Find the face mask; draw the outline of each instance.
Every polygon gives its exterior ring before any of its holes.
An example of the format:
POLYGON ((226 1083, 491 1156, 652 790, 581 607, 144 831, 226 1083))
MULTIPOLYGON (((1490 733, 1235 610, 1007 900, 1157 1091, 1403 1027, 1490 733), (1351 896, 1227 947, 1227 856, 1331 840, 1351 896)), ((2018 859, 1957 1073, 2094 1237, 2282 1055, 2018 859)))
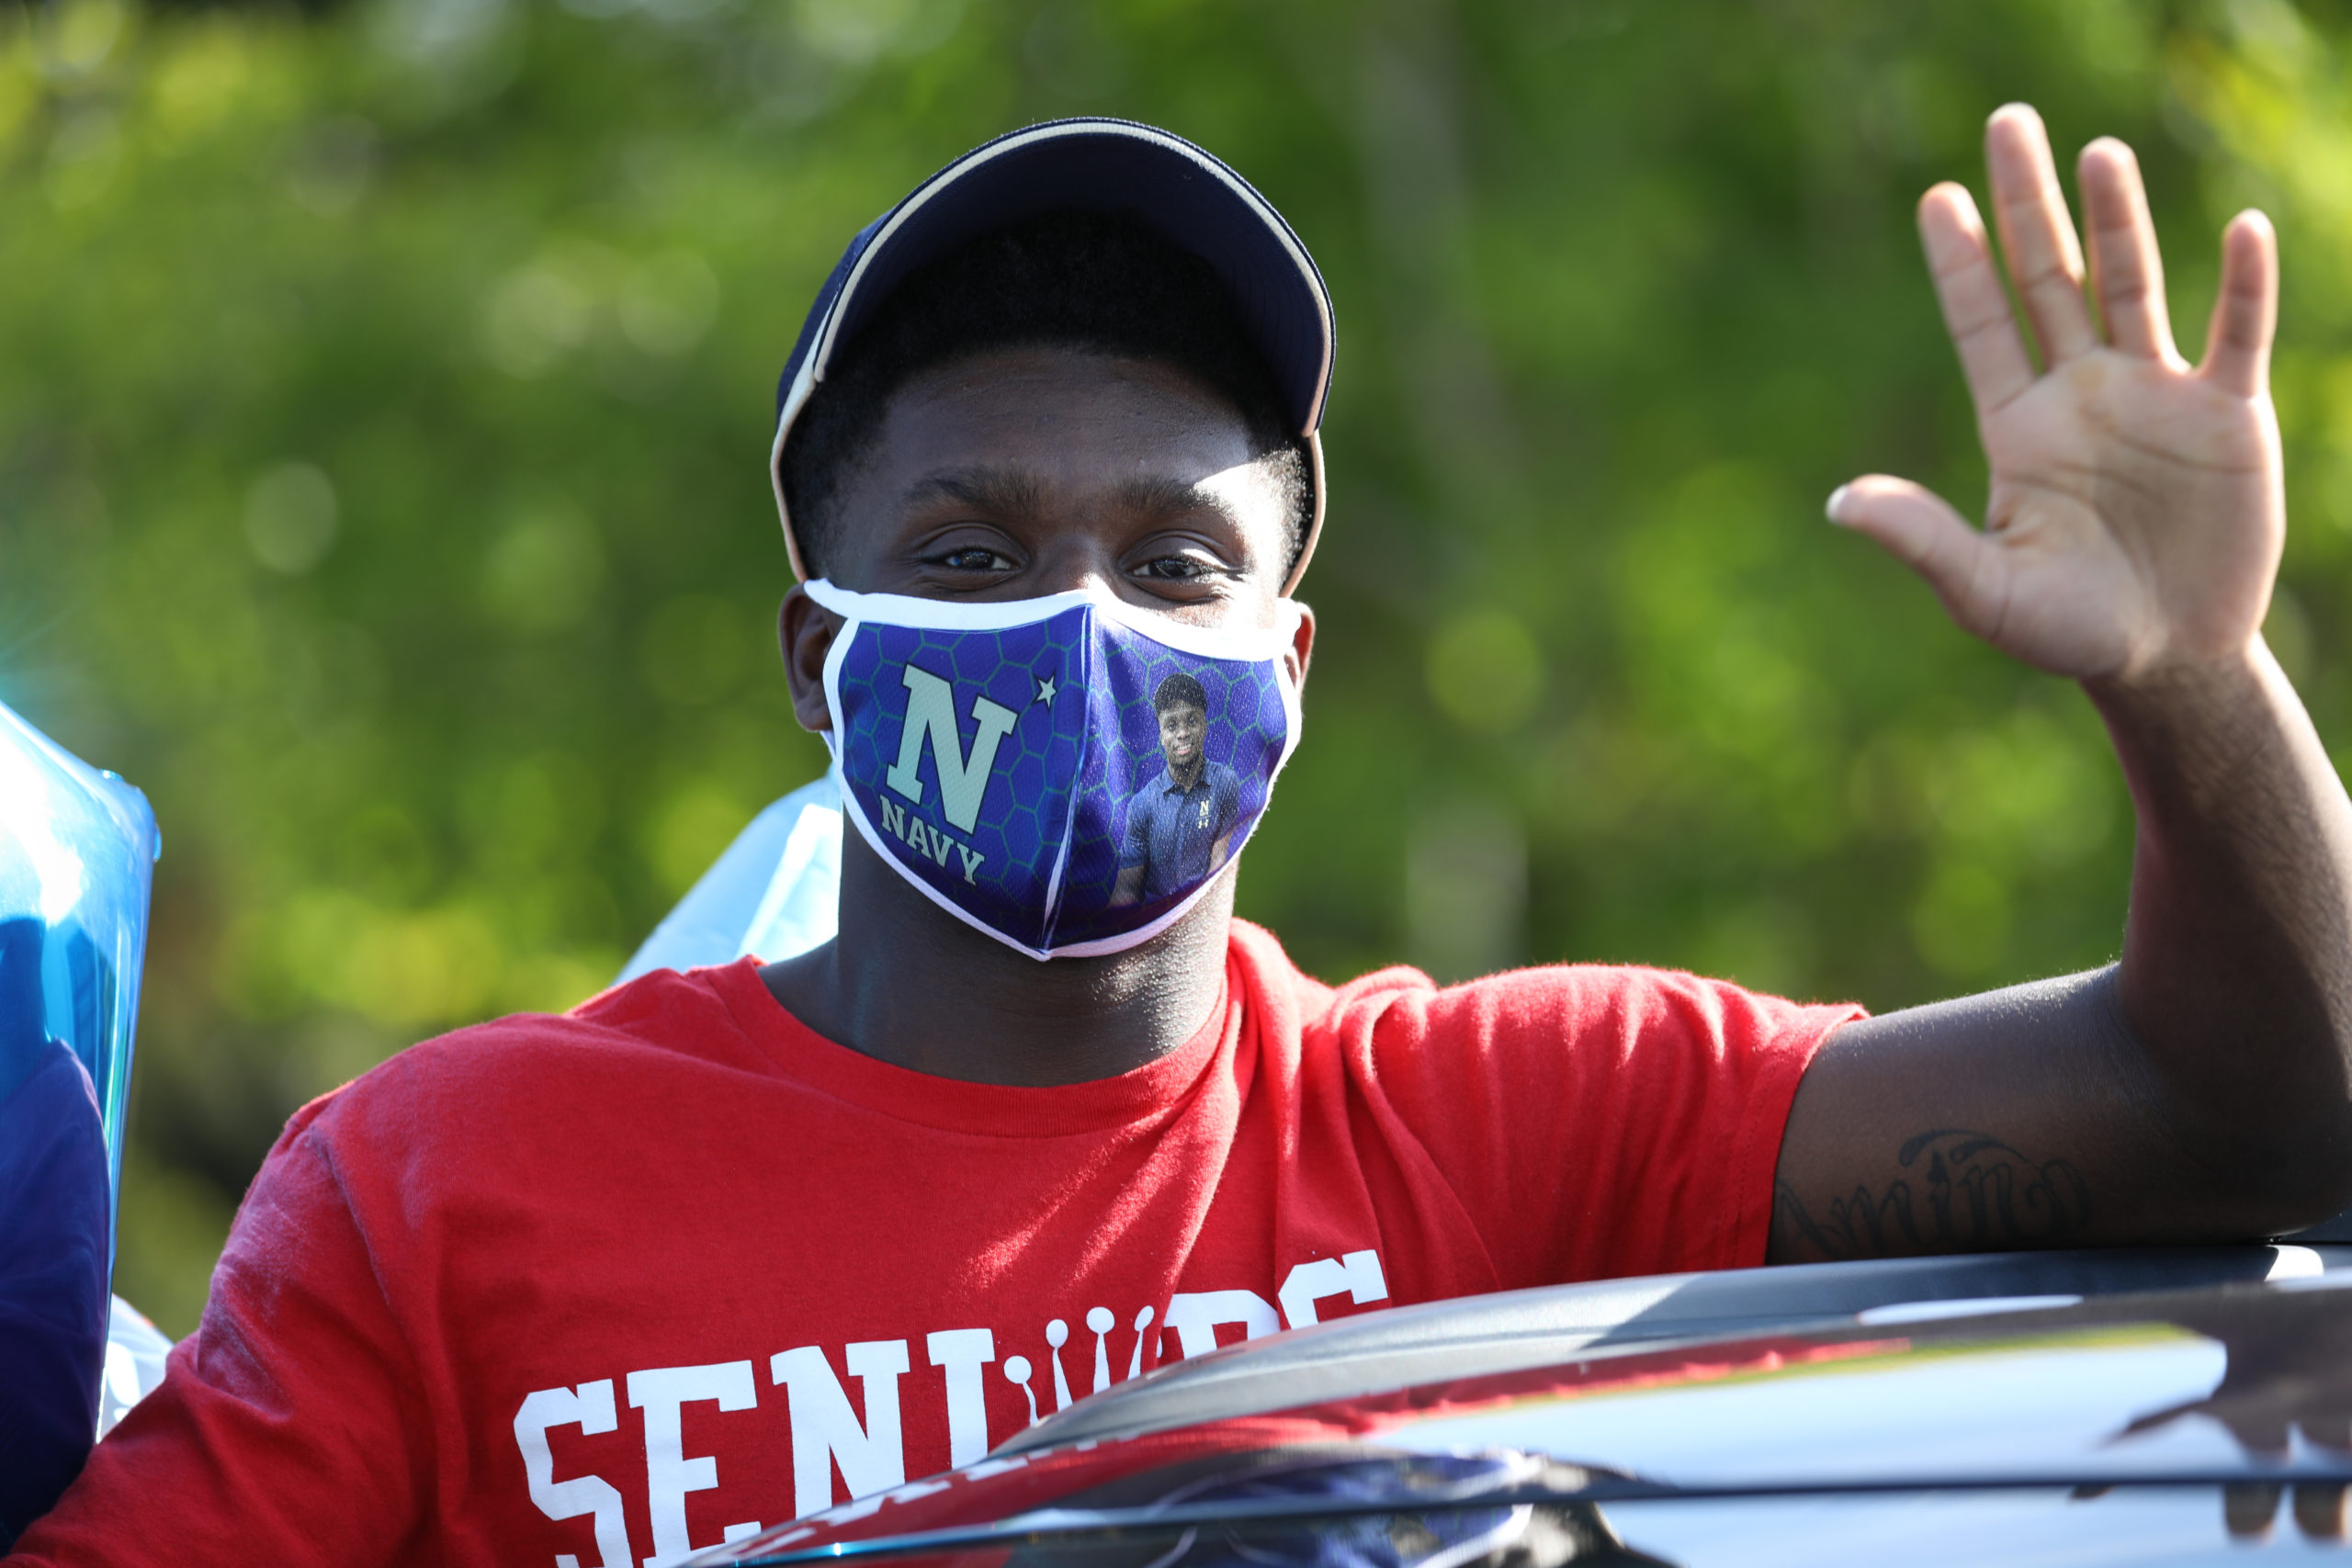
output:
POLYGON ((1159 622, 1101 593, 1077 592, 1012 603, 971 604, 846 592, 820 580, 805 585, 813 601, 846 619, 825 662, 824 685, 844 813, 867 843, 916 888, 960 919, 1036 958, 1108 953, 1139 944, 1182 917, 1248 840, 1300 732, 1297 693, 1283 664, 1300 612, 1284 599, 1283 624, 1272 631, 1208 631, 1159 622))

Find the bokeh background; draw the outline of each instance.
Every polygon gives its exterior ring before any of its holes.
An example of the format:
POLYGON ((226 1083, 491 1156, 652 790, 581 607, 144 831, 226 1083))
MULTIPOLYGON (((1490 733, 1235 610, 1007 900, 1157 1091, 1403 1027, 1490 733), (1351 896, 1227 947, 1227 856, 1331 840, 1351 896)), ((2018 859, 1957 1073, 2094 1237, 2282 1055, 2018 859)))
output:
POLYGON ((1243 872, 1240 903, 1329 978, 1405 959, 1453 977, 1526 960, 1644 960, 1883 1009, 2108 959, 2117 947, 2132 836, 2128 803, 2081 694, 1970 644, 1904 570, 1821 520, 1824 495, 1858 470, 1906 472, 1979 507, 1983 468, 1909 226, 1912 199, 1936 178, 1981 183, 1982 118, 2011 97, 2041 104, 2063 149, 2119 132, 2146 163, 2185 344, 2199 343, 2222 219, 2259 202, 2283 228, 2287 285, 2277 396, 2289 446, 2292 533, 2271 638, 2336 747, 2352 744, 2352 8, 2337 1, 1973 0, 1898 6, 1841 0, 330 0, 313 8, 55 0, 0 8, 0 700, 148 790, 164 829, 117 1283, 175 1335, 192 1327, 232 1206, 288 1111, 417 1037, 507 1010, 565 1007, 595 991, 734 830, 822 761, 789 717, 771 626, 788 578, 763 479, 774 373, 847 233, 966 145, 1030 118, 1111 111, 1171 126, 1235 162, 1295 220, 1329 276, 1342 336, 1329 429, 1333 519, 1307 591, 1324 620, 1302 749, 1243 872))

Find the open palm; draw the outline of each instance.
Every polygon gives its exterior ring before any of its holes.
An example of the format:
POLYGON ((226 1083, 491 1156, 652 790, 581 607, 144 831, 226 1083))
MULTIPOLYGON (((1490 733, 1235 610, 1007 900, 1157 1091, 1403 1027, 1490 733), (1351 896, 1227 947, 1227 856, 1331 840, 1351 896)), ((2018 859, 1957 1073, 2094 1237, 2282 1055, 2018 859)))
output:
POLYGON ((2222 283, 2203 365, 2191 367, 2174 348, 2154 234, 2135 159, 2121 142, 2105 139, 2086 149, 2079 166, 2103 339, 2084 294, 2085 266, 2039 117, 2016 104, 1993 115, 1985 140, 2002 249, 2044 364, 2037 373, 1997 273, 1973 202, 1960 186, 1938 185, 1920 202, 1919 223, 1937 291, 1974 401, 1992 478, 1985 528, 1973 528, 1942 499, 1905 479, 1869 475, 1832 497, 1832 518, 1876 538, 1922 573, 1962 627, 2043 670, 2079 678, 2142 678, 2172 667, 2241 653, 2259 632, 2284 537, 2280 452, 2266 380, 2278 291, 2274 237, 2260 213, 2241 213, 2224 232, 2222 283))

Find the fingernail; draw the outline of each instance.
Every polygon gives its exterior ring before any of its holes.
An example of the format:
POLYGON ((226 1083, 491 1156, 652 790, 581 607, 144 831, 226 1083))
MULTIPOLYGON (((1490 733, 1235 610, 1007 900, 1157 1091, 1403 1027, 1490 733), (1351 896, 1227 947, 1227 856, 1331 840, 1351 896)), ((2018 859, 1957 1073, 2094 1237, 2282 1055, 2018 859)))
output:
POLYGON ((1841 506, 1849 493, 1851 486, 1841 484, 1830 493, 1826 504, 1826 513, 1829 521, 1839 524, 1843 521, 1839 514, 1841 506))

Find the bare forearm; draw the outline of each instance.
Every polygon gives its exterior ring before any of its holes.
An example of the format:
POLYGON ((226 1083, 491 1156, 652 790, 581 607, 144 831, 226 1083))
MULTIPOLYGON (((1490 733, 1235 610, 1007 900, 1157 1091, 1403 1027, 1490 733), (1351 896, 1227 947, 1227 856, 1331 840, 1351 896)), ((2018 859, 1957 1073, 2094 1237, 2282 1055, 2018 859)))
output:
POLYGON ((2138 820, 2132 898, 2118 988, 2122 1010, 2185 1148, 2258 1207, 2340 1207, 2352 1170, 2352 807, 2302 705, 2258 639, 2246 658, 2138 681, 2086 683, 2109 727, 2132 789, 2138 820))
POLYGON ((1770 1251, 1775 1261, 1937 1251, 2241 1237, 2294 1228, 2352 1201, 2352 808, 2292 689, 2265 650, 2243 666, 2092 690, 2116 740, 2139 810, 2137 852, 2123 962, 2111 969, 1889 1014, 1841 1029, 1806 1073, 1784 1137, 1770 1251))

